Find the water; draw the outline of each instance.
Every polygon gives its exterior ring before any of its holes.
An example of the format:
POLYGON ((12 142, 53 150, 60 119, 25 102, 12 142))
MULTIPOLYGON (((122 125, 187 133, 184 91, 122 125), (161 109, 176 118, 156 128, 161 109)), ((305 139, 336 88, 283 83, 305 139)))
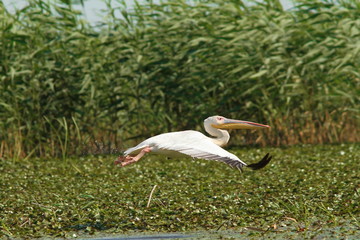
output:
POLYGON ((147 240, 166 239, 183 239, 195 237, 193 235, 189 235, 178 233, 174 233, 172 234, 165 234, 147 235, 128 236, 111 237, 97 238, 90 239, 93 240, 147 240))
POLYGON ((108 236, 92 238, 79 238, 85 240, 140 240, 173 239, 237 239, 241 240, 263 238, 291 239, 304 239, 308 238, 315 239, 337 239, 339 238, 347 240, 351 240, 360 239, 360 227, 349 223, 349 225, 329 228, 323 228, 310 230, 310 228, 304 231, 284 230, 267 230, 269 231, 249 228, 245 228, 237 230, 209 231, 202 231, 186 233, 161 233, 153 234, 123 235, 108 236))

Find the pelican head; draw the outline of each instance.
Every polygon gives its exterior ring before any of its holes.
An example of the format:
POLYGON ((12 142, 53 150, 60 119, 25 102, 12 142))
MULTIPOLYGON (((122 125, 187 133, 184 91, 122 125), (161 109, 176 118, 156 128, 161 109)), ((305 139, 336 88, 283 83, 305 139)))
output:
POLYGON ((270 126, 253 122, 240 120, 229 119, 222 116, 212 116, 204 120, 204 125, 206 126, 210 126, 217 129, 224 129, 222 130, 231 129, 254 129, 265 128, 269 128, 270 126))

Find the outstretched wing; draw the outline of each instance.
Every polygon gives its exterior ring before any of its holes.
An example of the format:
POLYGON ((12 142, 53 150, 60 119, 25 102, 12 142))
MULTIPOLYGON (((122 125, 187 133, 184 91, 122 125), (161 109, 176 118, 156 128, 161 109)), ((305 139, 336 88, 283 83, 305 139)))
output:
POLYGON ((248 165, 239 159, 238 157, 215 144, 212 139, 199 132, 188 130, 190 131, 172 132, 158 135, 150 138, 142 142, 136 146, 125 151, 123 155, 135 155, 141 151, 144 147, 150 147, 152 152, 172 156, 184 156, 184 155, 200 159, 213 160, 223 162, 231 166, 240 170, 245 166, 255 170, 265 167, 270 161, 272 157, 268 153, 260 162, 248 165))
POLYGON ((147 140, 147 144, 153 147, 153 152, 164 153, 168 153, 169 151, 176 152, 195 158, 208 160, 212 160, 224 162, 232 167, 240 169, 248 164, 242 161, 235 155, 225 150, 217 145, 208 137, 199 132, 193 131, 183 131, 181 132, 176 132, 159 135, 153 138, 151 143, 148 141, 152 139, 151 138, 147 140))
POLYGON ((178 150, 179 152, 192 157, 195 158, 209 160, 213 160, 223 162, 234 168, 236 168, 240 169, 245 166, 247 165, 237 157, 234 155, 230 153, 213 143, 210 145, 209 143, 209 149, 198 147, 187 148, 186 146, 178 146, 178 150))

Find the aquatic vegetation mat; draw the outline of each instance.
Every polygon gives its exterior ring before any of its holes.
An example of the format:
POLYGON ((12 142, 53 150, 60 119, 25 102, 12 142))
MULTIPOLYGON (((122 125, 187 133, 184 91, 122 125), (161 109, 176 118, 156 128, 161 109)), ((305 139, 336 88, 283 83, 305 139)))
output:
POLYGON ((187 159, 169 159, 159 156, 151 155, 137 163, 124 168, 115 167, 113 163, 115 156, 87 156, 64 159, 49 158, 45 159, 32 158, 25 160, 0 160, 0 237, 21 238, 46 237, 92 237, 136 234, 205 232, 215 234, 218 238, 282 237, 287 238, 324 236, 354 239, 359 236, 360 196, 359 161, 360 144, 344 144, 346 145, 300 146, 284 148, 239 148, 230 150, 247 163, 257 162, 267 151, 274 155, 272 162, 264 169, 257 171, 247 170, 242 174, 238 171, 218 162, 187 159))

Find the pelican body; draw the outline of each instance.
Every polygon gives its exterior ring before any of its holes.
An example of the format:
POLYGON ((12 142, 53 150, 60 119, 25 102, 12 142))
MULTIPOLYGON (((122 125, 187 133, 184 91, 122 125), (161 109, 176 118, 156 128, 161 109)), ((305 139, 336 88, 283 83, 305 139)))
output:
POLYGON ((197 131, 190 130, 166 133, 154 136, 145 140, 134 147, 128 149, 124 152, 124 156, 120 156, 115 162, 115 164, 121 164, 122 167, 136 162, 146 154, 151 152, 165 155, 173 157, 183 157, 185 156, 199 159, 214 160, 223 162, 240 170, 245 166, 256 170, 262 168, 268 164, 272 157, 268 154, 258 163, 248 165, 237 157, 237 156, 221 148, 228 143, 230 136, 227 129, 253 129, 268 128, 270 126, 247 121, 230 119, 220 116, 212 116, 204 120, 204 126, 207 133, 213 137, 209 137, 197 131))

